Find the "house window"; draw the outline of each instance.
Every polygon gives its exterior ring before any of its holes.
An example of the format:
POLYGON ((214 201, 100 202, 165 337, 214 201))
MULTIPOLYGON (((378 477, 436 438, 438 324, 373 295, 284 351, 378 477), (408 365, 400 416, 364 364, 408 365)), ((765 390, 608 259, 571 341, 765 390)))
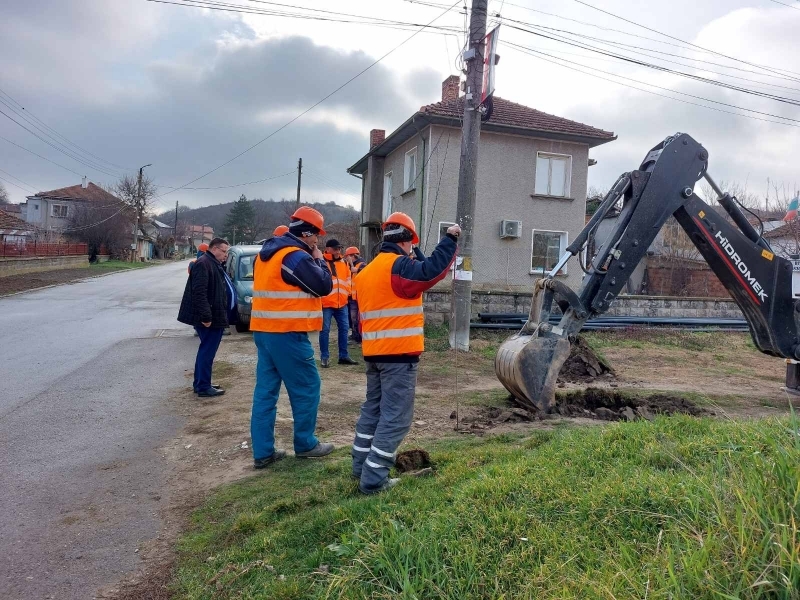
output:
POLYGON ((51 208, 51 217, 66 218, 68 214, 68 205, 53 204, 51 208))
POLYGON ((392 172, 390 172, 385 174, 384 178, 383 197, 383 221, 392 213, 392 172))
MULTIPOLYGON (((560 231, 533 230, 532 235, 532 251, 531 274, 543 274, 548 272, 553 269, 564 252, 568 243, 568 233, 560 231)), ((566 274, 567 270, 565 265, 559 273, 566 274)))
POLYGON ((439 222, 439 241, 441 241, 445 236, 447 232, 447 229, 452 226, 456 224, 455 223, 449 222, 439 222))
POLYGON ((544 153, 538 152, 537 157, 535 180, 535 194, 539 195, 561 197, 569 197, 571 162, 571 156, 544 153))
POLYGON ((416 166, 417 158, 417 149, 415 146, 413 149, 405 154, 404 173, 404 191, 408 191, 414 189, 416 185, 417 170, 416 166))

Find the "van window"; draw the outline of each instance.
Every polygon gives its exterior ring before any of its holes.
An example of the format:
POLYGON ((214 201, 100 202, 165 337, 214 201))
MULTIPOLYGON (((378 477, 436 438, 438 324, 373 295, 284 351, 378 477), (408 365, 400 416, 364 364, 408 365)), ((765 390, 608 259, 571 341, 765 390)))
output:
POLYGON ((238 280, 243 281, 252 281, 254 277, 254 264, 256 259, 256 255, 242 255, 239 261, 238 280))

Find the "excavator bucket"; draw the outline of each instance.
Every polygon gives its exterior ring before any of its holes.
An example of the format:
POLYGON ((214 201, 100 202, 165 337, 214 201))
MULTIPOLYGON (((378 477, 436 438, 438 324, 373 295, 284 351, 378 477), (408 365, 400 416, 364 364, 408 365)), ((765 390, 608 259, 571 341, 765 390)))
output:
POLYGON ((507 390, 522 404, 530 410, 549 412, 555 401, 555 391, 558 375, 570 353, 570 344, 568 340, 560 337, 540 337, 522 332, 512 336, 501 345, 496 356, 495 369, 497 377, 507 390))
POLYGON ((495 373, 502 384, 520 403, 530 410, 549 412, 555 402, 555 389, 559 372, 570 354, 570 343, 567 339, 557 336, 539 337, 540 333, 552 330, 548 321, 553 300, 553 288, 557 285, 554 281, 538 280, 535 287, 528 321, 521 331, 507 339, 498 350, 495 361, 495 373))

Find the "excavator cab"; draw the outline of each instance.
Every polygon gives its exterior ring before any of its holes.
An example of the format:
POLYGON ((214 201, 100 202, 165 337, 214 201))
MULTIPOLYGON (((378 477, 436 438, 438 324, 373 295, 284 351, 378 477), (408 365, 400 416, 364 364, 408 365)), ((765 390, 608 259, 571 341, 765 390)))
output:
POLYGON ((800 380, 800 341, 798 334, 800 306, 792 296, 792 264, 776 254, 743 215, 735 198, 722 192, 707 172, 709 153, 689 135, 679 133, 666 139, 651 150, 637 170, 621 175, 591 219, 550 272, 535 283, 529 317, 521 331, 507 339, 498 350, 495 362, 495 374, 509 392, 524 406, 531 410, 547 412, 553 407, 557 377, 569 355, 570 348, 587 319, 605 313, 621 291, 668 218, 673 215, 743 312, 756 347, 765 353, 787 359, 787 388, 798 387, 800 380), (612 207, 621 205, 620 212, 613 229, 584 269, 587 273, 579 290, 575 292, 559 279, 559 272, 572 257, 579 257, 596 228, 612 207), (718 196, 717 200, 724 212, 713 209, 694 193, 694 185, 704 177, 718 196), (551 325, 550 318, 557 308, 561 316, 558 325, 551 325))

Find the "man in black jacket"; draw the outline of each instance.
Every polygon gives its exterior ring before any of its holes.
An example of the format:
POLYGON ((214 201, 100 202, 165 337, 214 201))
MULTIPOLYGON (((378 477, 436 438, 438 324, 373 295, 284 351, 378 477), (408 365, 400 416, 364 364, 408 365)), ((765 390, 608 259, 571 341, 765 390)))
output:
POLYGON ((178 321, 194 326, 200 338, 200 345, 195 362, 193 389, 201 397, 210 397, 223 395, 225 391, 211 383, 213 362, 225 329, 238 320, 238 312, 236 306, 236 296, 233 286, 224 269, 229 247, 228 242, 221 238, 213 238, 206 253, 199 257, 191 268, 178 315, 178 321))

